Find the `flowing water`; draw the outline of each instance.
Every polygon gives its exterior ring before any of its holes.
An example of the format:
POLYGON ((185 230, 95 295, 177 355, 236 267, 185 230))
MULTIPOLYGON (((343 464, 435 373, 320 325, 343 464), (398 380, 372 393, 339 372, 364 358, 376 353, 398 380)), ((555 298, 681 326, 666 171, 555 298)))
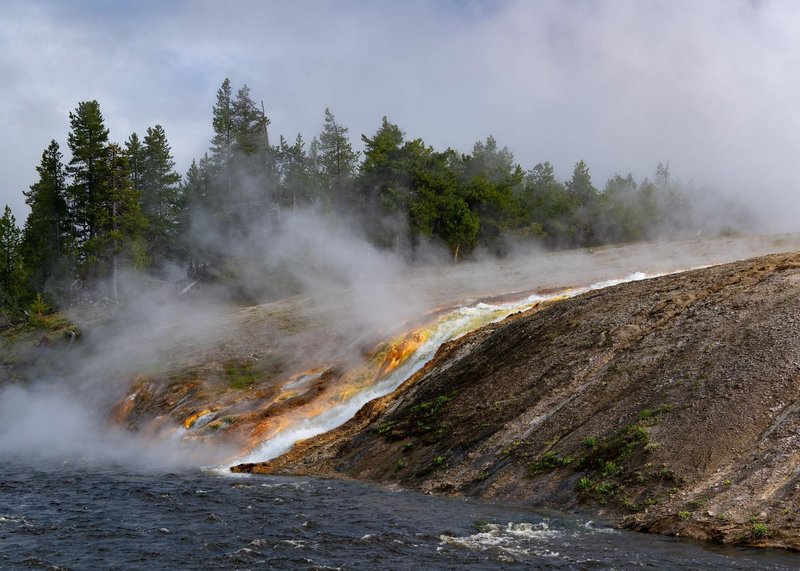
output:
POLYGON ((534 512, 475 501, 422 495, 354 483, 283 477, 223 476, 211 472, 139 473, 113 466, 69 463, 33 466, 19 460, 0 463, 0 569, 190 569, 223 568, 248 569, 539 569, 797 569, 800 556, 786 552, 723 548, 677 539, 616 530, 572 515, 534 512))
MULTIPOLYGON (((288 451, 296 441, 310 438, 338 427, 354 416, 359 409, 371 400, 390 394, 434 357, 438 349, 445 343, 491 323, 499 321, 516 312, 524 311, 542 303, 575 296, 589 291, 655 276, 637 272, 620 279, 602 281, 583 288, 577 288, 543 296, 534 294, 517 301, 493 304, 485 303, 461 307, 442 316, 427 327, 413 333, 417 340, 406 353, 399 357, 387 374, 377 374, 382 357, 357 369, 343 379, 339 386, 330 388, 323 402, 316 401, 281 418, 281 422, 262 442, 232 463, 245 463, 262 462, 276 457, 288 451)), ((284 384, 283 389, 294 388, 284 384)), ((195 423, 196 428, 203 428, 200 424, 195 423)), ((290 385, 298 383, 294 379, 290 385)))

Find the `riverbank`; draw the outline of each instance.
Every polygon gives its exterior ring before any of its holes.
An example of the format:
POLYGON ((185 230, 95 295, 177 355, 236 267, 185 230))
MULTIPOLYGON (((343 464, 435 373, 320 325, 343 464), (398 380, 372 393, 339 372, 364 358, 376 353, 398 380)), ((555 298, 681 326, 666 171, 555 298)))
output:
POLYGON ((395 393, 365 406, 353 420, 332 432, 299 444, 290 453, 269 462, 235 467, 237 471, 304 474, 397 483, 421 491, 472 496, 562 509, 587 508, 628 528, 734 543, 800 549, 800 475, 800 305, 800 255, 776 255, 626 284, 586 294, 490 325, 443 347, 434 360, 395 393))

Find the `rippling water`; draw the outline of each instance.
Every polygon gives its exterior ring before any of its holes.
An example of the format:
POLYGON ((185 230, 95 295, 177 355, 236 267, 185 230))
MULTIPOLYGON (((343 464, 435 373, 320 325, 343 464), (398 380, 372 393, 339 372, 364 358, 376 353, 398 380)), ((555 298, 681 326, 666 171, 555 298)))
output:
POLYGON ((763 551, 723 548, 671 538, 618 531, 572 516, 521 510, 486 503, 389 490, 362 484, 311 479, 221 475, 207 472, 163 473, 138 473, 120 468, 65 464, 31 467, 22 463, 4 462, 0 467, 0 569, 174 569, 225 568, 248 569, 522 569, 624 569, 635 568, 796 569, 800 564, 800 555, 779 551, 763 551))

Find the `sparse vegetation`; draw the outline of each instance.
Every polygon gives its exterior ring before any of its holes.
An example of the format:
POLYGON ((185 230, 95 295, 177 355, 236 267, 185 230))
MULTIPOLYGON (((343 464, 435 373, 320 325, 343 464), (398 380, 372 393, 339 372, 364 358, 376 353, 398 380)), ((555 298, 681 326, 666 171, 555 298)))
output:
POLYGON ((253 362, 248 362, 230 361, 224 364, 224 372, 231 387, 237 389, 247 389, 253 386, 258 380, 259 376, 259 372, 253 362))
POLYGON ((271 379, 278 375, 283 369, 282 362, 275 355, 267 354, 256 360, 232 360, 226 361, 223 365, 223 370, 226 378, 229 384, 232 388, 241 390, 250 388, 259 382, 271 379))
MULTIPOLYGON (((451 399, 445 395, 441 395, 435 398, 412 407, 404 418, 384 422, 375 430, 380 434, 391 440, 406 438, 410 436, 421 436, 423 444, 431 444, 435 442, 441 437, 443 429, 438 419, 451 399)), ((405 446, 409 447, 413 444, 409 442, 405 446)))
POLYGON ((570 456, 563 456, 555 452, 549 451, 544 454, 534 461, 529 464, 528 469, 528 473, 532 476, 537 475, 556 468, 570 465, 574 461, 574 457, 570 456))

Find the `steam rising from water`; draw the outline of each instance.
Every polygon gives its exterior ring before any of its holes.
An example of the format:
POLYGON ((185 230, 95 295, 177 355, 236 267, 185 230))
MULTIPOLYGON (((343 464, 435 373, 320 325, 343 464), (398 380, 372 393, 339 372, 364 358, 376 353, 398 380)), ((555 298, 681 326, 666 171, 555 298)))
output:
POLYGON ((176 468, 206 462, 214 459, 213 451, 194 449, 184 444, 141 438, 107 422, 106 418, 65 387, 47 383, 40 383, 28 388, 14 386, 8 387, 0 393, 0 458, 18 458, 28 462, 59 461, 120 464, 147 470, 176 468))
MULTIPOLYGON (((253 272, 252 280, 269 280, 273 271, 287 273, 303 286, 305 296, 300 299, 312 325, 321 324, 335 341, 359 338, 370 344, 389 335, 385 331, 444 303, 516 290, 547 290, 562 285, 597 281, 596 288, 645 277, 636 273, 622 280, 600 281, 609 276, 624 275, 640 267, 659 272, 796 247, 791 239, 692 243, 677 245, 644 245, 550 254, 525 253, 525 257, 446 266, 408 268, 399 258, 375 248, 342 223, 339 227, 312 212, 296 212, 279 233, 252 230, 242 243, 219 245, 231 253, 245 248, 251 258, 260 258, 268 272, 253 272)), ((157 444, 108 423, 107 416, 113 405, 130 392, 131 379, 140 373, 168 379, 171 373, 206 363, 204 351, 238 337, 231 306, 182 301, 175 296, 174 288, 144 281, 131 272, 123 278, 124 303, 107 306, 105 323, 73 317, 85 334, 66 351, 57 354, 57 366, 38 371, 37 380, 28 385, 0 386, 0 458, 13 456, 54 460, 82 458, 142 466, 207 465, 229 455, 213 450, 200 456, 177 439, 157 444)), ((368 401, 391 392, 428 362, 442 343, 547 298, 532 297, 515 304, 477 304, 457 310, 427 327, 425 341, 400 366, 376 382, 327 387, 323 395, 333 397, 321 408, 318 401, 295 410, 246 461, 263 461, 286 451, 296 441, 327 431, 347 421, 368 401)), ((345 361, 341 354, 324 355, 325 347, 313 355, 313 367, 332 360, 345 361)), ((351 354, 351 363, 359 360, 364 344, 351 354)), ((297 339, 287 332, 285 342, 292 343, 297 339)), ((563 295, 575 295, 585 290, 577 289, 563 295)))
MULTIPOLYGON (((37 461, 79 461, 124 464, 129 467, 151 469, 205 464, 225 457, 222 450, 194 448, 187 443, 146 438, 115 425, 107 419, 112 407, 125 393, 134 374, 167 368, 187 346, 198 350, 215 341, 229 330, 226 320, 216 307, 193 307, 174 302, 171 289, 145 282, 130 273, 123 282, 128 295, 124 304, 112 305, 103 310, 97 305, 93 310, 104 315, 99 324, 96 315, 87 326, 82 339, 67 348, 42 349, 49 364, 33 371, 34 381, 29 384, 0 386, 0 458, 14 457, 37 461)), ((84 330, 81 316, 76 315, 73 320, 84 330)))

